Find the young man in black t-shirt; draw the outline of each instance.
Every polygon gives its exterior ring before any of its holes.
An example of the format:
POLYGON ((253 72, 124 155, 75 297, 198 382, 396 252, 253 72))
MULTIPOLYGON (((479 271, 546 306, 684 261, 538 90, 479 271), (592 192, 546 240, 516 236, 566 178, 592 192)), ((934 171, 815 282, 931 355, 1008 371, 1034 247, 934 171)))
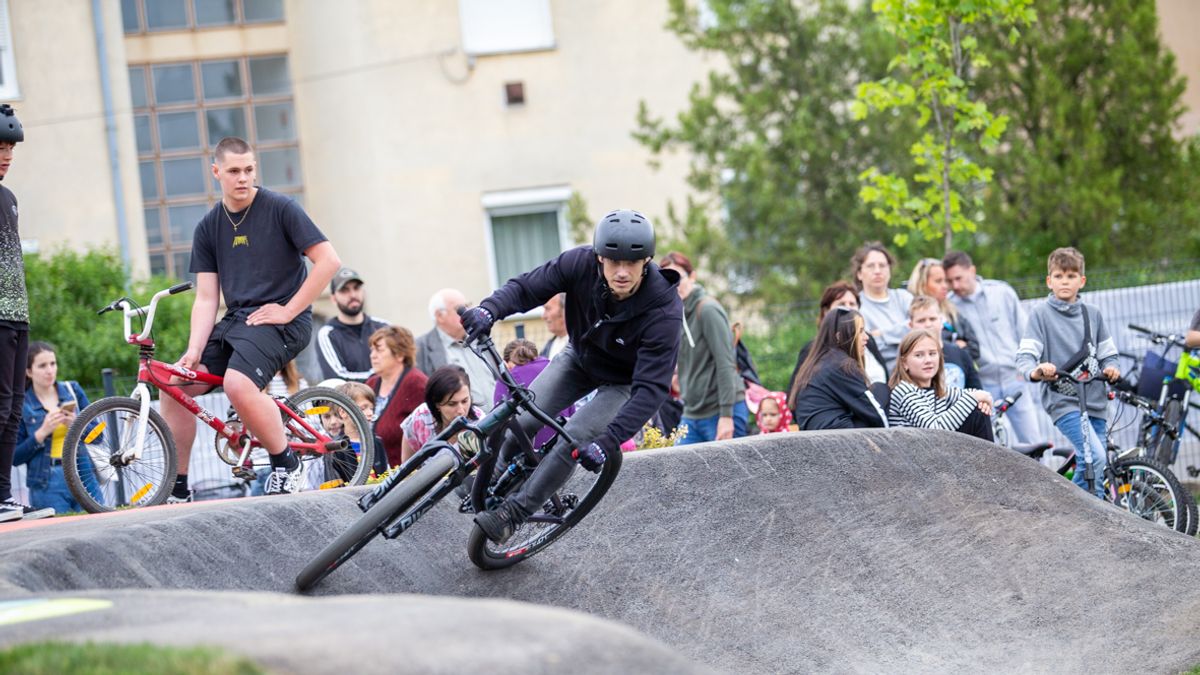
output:
MULTIPOLYGON (((177 366, 224 376, 224 389, 241 421, 267 449, 273 470, 266 483, 266 494, 295 493, 303 483, 304 466, 288 447, 278 407, 262 389, 308 343, 311 332, 311 304, 340 268, 340 261, 333 247, 294 200, 254 185, 256 162, 252 148, 241 138, 224 138, 216 147, 212 173, 221 186, 222 200, 196 225, 190 270, 195 276, 196 295, 191 316, 191 330, 187 349, 177 366), (226 315, 214 325, 221 294, 226 302, 226 315), (311 272, 306 271, 304 256, 314 263, 311 272)), ((169 501, 190 501, 187 472, 196 425, 194 416, 171 398, 162 397, 161 411, 175 437, 181 471, 169 501)), ((183 388, 192 397, 208 390, 205 385, 190 384, 183 388)))

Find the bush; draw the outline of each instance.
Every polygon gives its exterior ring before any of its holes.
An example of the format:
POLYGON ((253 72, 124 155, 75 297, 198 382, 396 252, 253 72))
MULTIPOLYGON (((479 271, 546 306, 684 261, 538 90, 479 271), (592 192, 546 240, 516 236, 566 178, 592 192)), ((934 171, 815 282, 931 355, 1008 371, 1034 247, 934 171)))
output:
MULTIPOLYGON (((124 345, 122 333, 123 323, 118 312, 97 316, 96 311, 118 298, 129 295, 140 304, 147 304, 153 293, 178 281, 159 277, 132 284, 118 256, 110 250, 90 250, 82 253, 60 249, 47 256, 28 255, 24 258, 30 310, 30 340, 46 341, 56 346, 60 380, 78 380, 93 401, 101 395, 101 368, 112 368, 120 375, 135 375, 137 367, 137 349, 124 345)), ((174 362, 186 348, 190 320, 191 300, 189 296, 165 298, 160 304, 153 328, 160 359, 174 362)), ((140 327, 140 320, 134 320, 135 329, 140 327)))

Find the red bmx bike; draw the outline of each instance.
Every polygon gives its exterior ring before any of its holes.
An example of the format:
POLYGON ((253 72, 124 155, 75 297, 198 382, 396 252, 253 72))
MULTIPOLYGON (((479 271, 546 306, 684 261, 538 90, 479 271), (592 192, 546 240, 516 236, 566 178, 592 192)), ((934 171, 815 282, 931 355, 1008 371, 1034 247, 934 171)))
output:
MULTIPOLYGON (((162 504, 171 493, 178 472, 175 440, 164 419, 152 405, 152 387, 175 400, 216 432, 214 447, 219 459, 230 465, 234 477, 250 482, 269 469, 268 454, 235 416, 221 420, 171 382, 172 377, 221 387, 223 377, 187 369, 153 359, 155 347, 151 334, 158 302, 164 297, 192 289, 190 281, 157 292, 146 309, 127 297, 121 298, 100 310, 99 315, 119 309, 123 312, 125 341, 139 349, 138 381, 131 397, 106 397, 82 410, 66 434, 63 451, 64 473, 73 496, 90 513, 162 504), (140 332, 134 334, 131 324, 134 318, 145 319, 140 332)), ((304 490, 327 489, 366 483, 375 451, 370 423, 350 398, 332 389, 315 387, 302 390, 291 397, 275 397, 285 428, 288 445, 306 465, 304 490)))

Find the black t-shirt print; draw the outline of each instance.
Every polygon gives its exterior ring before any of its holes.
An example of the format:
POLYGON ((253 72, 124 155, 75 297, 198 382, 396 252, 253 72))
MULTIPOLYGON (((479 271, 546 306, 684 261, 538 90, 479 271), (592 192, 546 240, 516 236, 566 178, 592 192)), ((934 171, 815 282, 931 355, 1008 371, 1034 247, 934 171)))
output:
POLYGON ((327 239, 297 203, 288 197, 260 187, 249 209, 227 215, 220 201, 202 218, 195 230, 190 268, 191 273, 217 272, 226 305, 229 312, 275 303, 285 305, 300 288, 308 275, 302 252, 308 248, 327 239), (229 220, 239 223, 236 231, 229 220))

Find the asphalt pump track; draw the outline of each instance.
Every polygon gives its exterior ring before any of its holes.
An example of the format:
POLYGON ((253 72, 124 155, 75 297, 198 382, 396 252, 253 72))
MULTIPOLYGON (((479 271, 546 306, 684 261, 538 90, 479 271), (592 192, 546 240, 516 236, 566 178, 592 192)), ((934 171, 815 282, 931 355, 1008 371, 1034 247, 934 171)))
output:
POLYGON ((790 434, 628 454, 616 484, 592 514, 547 551, 507 571, 479 572, 465 557, 470 520, 446 501, 397 541, 377 539, 307 597, 291 590, 296 571, 357 516, 358 489, 157 508, 0 526, 0 646, 49 639, 220 645, 282 672, 629 672, 1178 672, 1200 664, 1200 543, 1102 503, 1024 456, 962 435, 913 429, 790 434))

